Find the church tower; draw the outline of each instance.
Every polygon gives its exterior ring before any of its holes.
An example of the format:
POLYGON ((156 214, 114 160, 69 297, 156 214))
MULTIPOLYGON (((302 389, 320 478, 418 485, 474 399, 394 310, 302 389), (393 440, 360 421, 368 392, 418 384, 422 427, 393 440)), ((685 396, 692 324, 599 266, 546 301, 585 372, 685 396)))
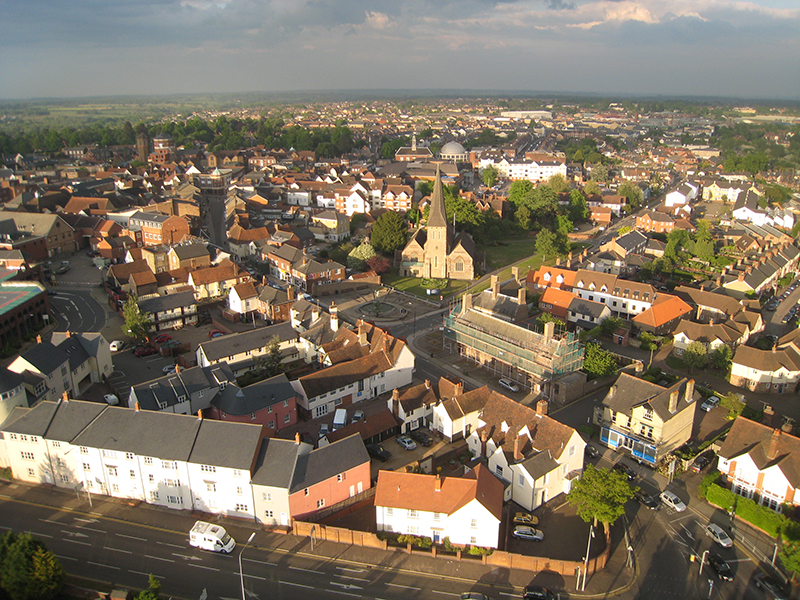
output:
POLYGON ((433 278, 448 278, 447 257, 451 249, 454 233, 453 227, 447 222, 440 170, 441 166, 437 165, 436 176, 426 230, 427 236, 425 244, 425 265, 424 272, 426 277, 433 278))

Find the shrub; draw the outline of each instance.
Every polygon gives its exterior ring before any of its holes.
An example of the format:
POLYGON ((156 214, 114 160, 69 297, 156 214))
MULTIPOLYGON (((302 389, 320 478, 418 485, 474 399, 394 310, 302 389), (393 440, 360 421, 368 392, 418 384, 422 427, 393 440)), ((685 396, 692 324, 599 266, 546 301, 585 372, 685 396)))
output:
POLYGON ((702 499, 707 499, 707 493, 708 489, 711 485, 716 483, 720 478, 721 474, 718 472, 712 472, 703 477, 701 482, 698 487, 698 494, 702 499))
POLYGON ((489 548, 474 546, 470 546, 467 552, 471 555, 480 556, 487 555, 491 555, 495 551, 491 548, 489 548))
POLYGON ((595 431, 594 427, 590 425, 583 425, 578 428, 578 432, 585 434, 590 438, 594 435, 595 431))

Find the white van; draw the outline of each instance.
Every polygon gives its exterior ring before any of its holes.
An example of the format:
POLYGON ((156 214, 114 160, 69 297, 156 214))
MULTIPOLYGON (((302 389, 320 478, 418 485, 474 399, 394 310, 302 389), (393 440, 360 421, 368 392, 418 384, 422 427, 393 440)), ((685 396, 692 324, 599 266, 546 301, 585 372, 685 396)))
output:
POLYGON ((190 531, 190 545, 205 550, 230 554, 234 549, 236 545, 235 541, 226 531, 223 527, 208 522, 197 521, 190 531))
POLYGON ((334 417, 332 429, 335 431, 344 427, 347 423, 347 413, 346 409, 336 409, 334 417))

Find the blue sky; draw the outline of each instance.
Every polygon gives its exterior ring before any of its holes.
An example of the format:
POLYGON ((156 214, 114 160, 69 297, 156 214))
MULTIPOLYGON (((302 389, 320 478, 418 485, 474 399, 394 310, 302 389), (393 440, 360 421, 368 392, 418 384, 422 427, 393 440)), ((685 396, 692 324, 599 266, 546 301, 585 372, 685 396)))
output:
POLYGON ((349 89, 482 89, 581 92, 608 94, 722 96, 749 98, 800 99, 800 2, 796 0, 601 0, 265 0, 0 0, 0 98, 218 92, 349 89))

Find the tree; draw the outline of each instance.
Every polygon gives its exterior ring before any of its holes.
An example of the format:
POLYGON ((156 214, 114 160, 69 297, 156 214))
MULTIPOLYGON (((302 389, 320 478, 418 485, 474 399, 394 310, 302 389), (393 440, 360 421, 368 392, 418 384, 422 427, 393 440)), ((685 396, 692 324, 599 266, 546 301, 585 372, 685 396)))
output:
POLYGON ((47 550, 44 544, 27 533, 19 534, 9 531, 0 539, 0 586, 12 600, 51 600, 59 595, 63 587, 66 575, 63 567, 56 556, 47 550))
POLYGON ((563 215, 558 215, 556 218, 556 231, 566 236, 573 232, 573 223, 567 216, 563 215))
POLYGON ((732 351, 730 347, 724 344, 714 349, 710 354, 710 363, 713 368, 723 372, 730 370, 732 363, 732 351))
POLYGON ((152 327, 149 313, 144 313, 140 310, 136 295, 130 295, 123 304, 123 317, 125 322, 122 326, 123 333, 132 337, 137 340, 142 340, 146 339, 152 327))
POLYGON ((553 257, 558 254, 558 249, 557 234, 547 229, 543 229, 537 234, 535 244, 537 253, 541 254, 545 257, 549 256, 553 257))
POLYGON ((531 224, 531 212, 529 208, 523 204, 517 210, 514 216, 517 222, 522 229, 526 231, 530 230, 531 224))
POLYGON ((625 475, 617 471, 605 469, 597 469, 590 462, 585 468, 581 477, 575 480, 567 497, 568 502, 574 506, 578 515, 586 522, 602 523, 607 535, 612 524, 625 513, 625 505, 628 500, 633 497, 634 490, 629 484, 625 475))
POLYGON ((708 355, 706 346, 702 342, 696 341, 690 343, 681 355, 691 374, 695 368, 704 368, 708 363, 708 355))
POLYGON ((392 211, 388 211, 381 215, 373 226, 371 232, 371 242, 373 247, 378 251, 388 255, 393 255, 395 251, 404 247, 407 239, 408 228, 404 219, 399 213, 392 211))
POLYGON ((589 217, 590 212, 583 192, 577 189, 573 189, 570 193, 570 199, 568 211, 570 219, 574 222, 577 222, 585 220, 589 217))
POLYGON ((488 165, 490 166, 485 167, 481 173, 481 177, 483 182, 486 187, 493 187, 496 183, 499 177, 499 171, 492 165, 488 165))
POLYGON ((600 182, 604 183, 608 181, 609 175, 608 169, 605 165, 601 164, 596 164, 592 166, 591 173, 591 180, 596 182, 600 182))
POLYGON ((534 188, 532 182, 525 180, 519 180, 512 182, 512 183, 509 189, 509 195, 508 199, 510 203, 516 207, 520 206, 525 198, 533 192, 534 188))
POLYGON ((570 191, 570 186, 566 179, 564 175, 560 173, 555 173, 548 179, 547 184, 551 189, 558 194, 563 193, 570 191))
POLYGON ((592 195, 597 195, 601 193, 601 189, 599 185, 596 181, 592 180, 584 185, 583 191, 587 196, 592 195))
POLYGON ((153 574, 149 574, 149 584, 148 589, 142 591, 136 596, 136 600, 158 600, 161 588, 161 583, 153 574))
POLYGON ((623 196, 626 198, 631 211, 635 211, 643 204, 643 193, 639 186, 629 181, 625 181, 619 186, 617 191, 618 195, 623 196))
POLYGON ((271 377, 278 375, 284 371, 281 354, 280 339, 276 334, 267 344, 267 351, 256 359, 260 369, 266 373, 266 377, 271 377))
POLYGON ((375 272, 376 274, 381 275, 389 271, 391 267, 391 262, 388 258, 379 255, 375 255, 370 258, 366 261, 368 269, 375 272))
POLYGON ((602 320, 598 326, 601 334, 606 337, 611 337, 615 331, 623 325, 624 321, 620 318, 611 317, 607 317, 602 320))
POLYGON ((367 261, 376 255, 374 248, 366 239, 360 245, 356 247, 348 254, 347 261, 347 267, 354 270, 363 271, 366 269, 367 261))
POLYGON ((602 348, 599 344, 592 342, 588 342, 585 346, 584 364, 583 369, 588 374, 590 379, 611 375, 617 371, 618 367, 617 363, 612 354, 602 348))

